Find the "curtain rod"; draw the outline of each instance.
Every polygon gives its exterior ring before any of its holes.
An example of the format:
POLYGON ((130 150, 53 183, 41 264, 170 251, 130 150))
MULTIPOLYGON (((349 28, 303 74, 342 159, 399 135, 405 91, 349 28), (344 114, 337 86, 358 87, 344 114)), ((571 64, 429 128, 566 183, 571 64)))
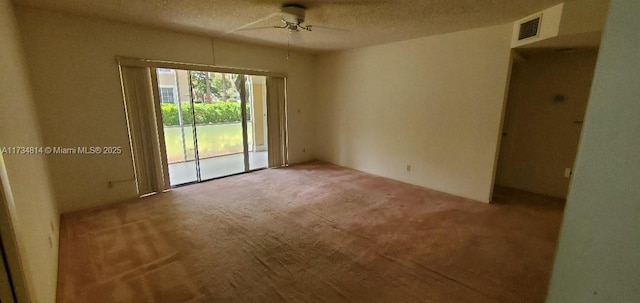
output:
POLYGON ((214 66, 205 64, 187 63, 160 60, 144 59, 119 56, 116 56, 117 61, 120 66, 148 67, 155 68, 165 68, 189 70, 225 73, 229 73, 249 75, 265 76, 283 78, 287 77, 287 73, 260 70, 214 66))

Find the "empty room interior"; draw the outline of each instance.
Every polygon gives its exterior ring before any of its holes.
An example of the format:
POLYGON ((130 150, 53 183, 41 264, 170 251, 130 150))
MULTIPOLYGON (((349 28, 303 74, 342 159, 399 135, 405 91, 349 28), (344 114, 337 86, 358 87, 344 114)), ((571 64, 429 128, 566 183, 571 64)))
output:
POLYGON ((294 1, 238 0, 149 1, 0 0, 0 250, 0 302, 484 302, 507 303, 638 302, 640 286, 640 86, 640 2, 633 0, 524 0, 466 1, 418 0, 294 1))

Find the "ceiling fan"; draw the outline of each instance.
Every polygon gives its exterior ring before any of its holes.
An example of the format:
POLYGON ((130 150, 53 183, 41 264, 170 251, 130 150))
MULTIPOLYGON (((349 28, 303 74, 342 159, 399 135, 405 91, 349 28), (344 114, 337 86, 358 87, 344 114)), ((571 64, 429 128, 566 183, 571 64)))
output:
POLYGON ((341 31, 346 31, 346 30, 322 26, 310 25, 304 25, 307 7, 297 4, 283 4, 280 8, 280 12, 271 14, 265 17, 242 26, 225 33, 228 34, 239 31, 266 29, 286 29, 291 32, 298 32, 301 30, 312 31, 313 28, 320 28, 341 31), (280 17, 280 21, 284 24, 271 26, 255 27, 250 27, 252 26, 272 18, 279 15, 280 17))
MULTIPOLYGON (((322 26, 310 25, 304 25, 307 7, 297 4, 283 4, 280 8, 280 12, 273 13, 265 17, 239 27, 225 33, 225 35, 241 31, 272 29, 283 29, 288 32, 287 41, 287 48, 289 49, 292 37, 292 34, 304 31, 308 31, 310 32, 317 28, 319 29, 343 32, 348 32, 347 30, 322 26), (255 25, 276 17, 279 16, 282 24, 269 26, 251 27, 255 25)), ((293 35, 293 39, 300 39, 300 35, 293 35)), ((289 50, 288 51, 287 59, 289 59, 289 50)))
POLYGON ((292 4, 288 5, 283 5, 281 8, 281 20, 283 25, 276 26, 272 26, 273 28, 282 29, 287 29, 290 31, 294 31, 296 32, 301 30, 312 31, 312 25, 303 25, 305 20, 306 8, 299 5, 292 4))

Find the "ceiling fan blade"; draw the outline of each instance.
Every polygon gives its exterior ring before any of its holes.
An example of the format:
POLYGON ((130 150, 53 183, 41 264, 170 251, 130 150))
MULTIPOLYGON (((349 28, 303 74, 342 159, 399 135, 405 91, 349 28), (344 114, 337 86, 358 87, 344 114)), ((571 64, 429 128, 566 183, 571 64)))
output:
POLYGON ((313 31, 317 29, 324 31, 332 31, 347 32, 351 32, 350 30, 338 28, 329 27, 325 26, 313 25, 308 25, 307 28, 311 30, 309 31, 313 31))
POLYGON ((265 26, 263 27, 254 27, 244 28, 236 30, 234 31, 237 32, 244 31, 255 30, 272 29, 282 29, 286 27, 274 26, 265 26))
POLYGON ((226 35, 245 29, 270 19, 281 15, 281 13, 277 12, 276 12, 252 22, 248 23, 244 25, 231 30, 224 33, 223 36, 226 35))

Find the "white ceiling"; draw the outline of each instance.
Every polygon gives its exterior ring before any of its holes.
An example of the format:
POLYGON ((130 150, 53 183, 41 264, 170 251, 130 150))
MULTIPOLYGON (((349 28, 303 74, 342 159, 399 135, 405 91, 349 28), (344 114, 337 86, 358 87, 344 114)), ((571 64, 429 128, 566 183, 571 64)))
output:
POLYGON ((261 19, 266 19, 251 25, 257 27, 275 25, 281 25, 277 13, 283 3, 295 3, 307 7, 306 24, 345 29, 349 32, 317 28, 312 32, 293 33, 292 48, 317 52, 322 51, 354 48, 486 26, 509 23, 562 2, 562 0, 315 0, 280 1, 268 0, 95 0, 13 0, 18 5, 125 22, 205 35, 264 44, 283 46, 287 44, 287 30, 267 29, 235 32, 225 35, 225 33, 261 19))

